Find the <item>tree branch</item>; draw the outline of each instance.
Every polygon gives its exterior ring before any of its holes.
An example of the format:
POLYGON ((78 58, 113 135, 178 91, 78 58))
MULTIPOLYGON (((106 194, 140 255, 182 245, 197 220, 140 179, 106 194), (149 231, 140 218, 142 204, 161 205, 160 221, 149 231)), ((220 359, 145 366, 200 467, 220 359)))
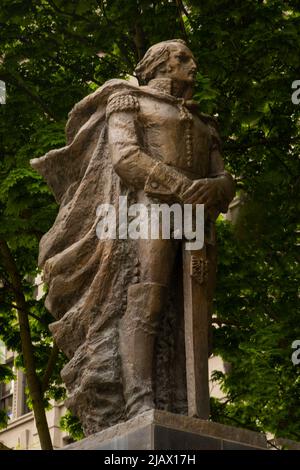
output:
POLYGON ((15 261, 8 245, 4 239, 0 239, 0 255, 2 259, 3 265, 8 274, 15 293, 15 299, 17 307, 21 342, 27 381, 30 394, 37 428, 42 449, 45 450, 52 450, 52 444, 46 417, 43 400, 43 395, 40 382, 37 375, 35 365, 34 351, 32 342, 28 317, 28 310, 27 305, 23 291, 22 281, 15 261))
POLYGON ((187 10, 182 0, 178 0, 180 1, 178 2, 180 5, 182 11, 189 20, 190 17, 189 12, 187 10))
POLYGON ((55 343, 54 342, 48 361, 44 375, 42 381, 42 392, 44 393, 47 389, 49 385, 51 377, 52 376, 59 352, 59 349, 55 343))
POLYGON ((60 9, 52 0, 48 0, 48 2, 56 12, 64 16, 70 17, 75 20, 84 21, 90 23, 90 20, 87 18, 74 12, 72 13, 67 12, 60 9))
POLYGON ((182 12, 186 13, 185 12, 185 8, 184 10, 181 0, 175 0, 176 5, 177 9, 180 26, 184 37, 185 41, 188 42, 188 38, 186 30, 183 19, 182 12))
POLYGON ((48 322, 47 322, 36 315, 27 310, 27 311, 22 310, 18 305, 11 304, 10 307, 12 309, 14 309, 31 317, 35 319, 42 324, 48 329, 48 322))
POLYGON ((134 24, 135 33, 133 37, 134 42, 137 52, 138 60, 140 61, 144 55, 145 51, 145 35, 142 26, 139 21, 134 24))

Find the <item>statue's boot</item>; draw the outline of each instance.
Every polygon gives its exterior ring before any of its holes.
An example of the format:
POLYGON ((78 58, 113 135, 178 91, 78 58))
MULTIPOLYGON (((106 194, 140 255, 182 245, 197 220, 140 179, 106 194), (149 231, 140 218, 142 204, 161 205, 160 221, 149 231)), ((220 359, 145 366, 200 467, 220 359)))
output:
POLYGON ((160 313, 163 307, 167 289, 165 286, 155 283, 141 283, 130 286, 128 290, 127 303, 127 309, 120 323, 120 349, 122 360, 123 390, 126 402, 127 416, 131 417, 144 411, 154 408, 153 393, 153 366, 154 346, 159 320, 160 313))

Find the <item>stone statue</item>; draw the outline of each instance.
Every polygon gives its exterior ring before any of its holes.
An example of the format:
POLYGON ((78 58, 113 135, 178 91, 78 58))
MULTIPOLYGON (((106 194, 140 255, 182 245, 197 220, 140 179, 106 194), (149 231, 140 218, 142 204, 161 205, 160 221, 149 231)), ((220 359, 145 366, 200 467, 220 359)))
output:
POLYGON ((170 40, 151 46, 135 70, 140 87, 123 80, 111 80, 76 105, 70 114, 66 129, 67 147, 48 152, 44 157, 32 160, 32 165, 46 180, 60 205, 58 216, 52 228, 41 240, 39 262, 49 287, 45 305, 57 320, 50 327, 56 342, 70 360, 61 373, 69 394, 67 405, 80 419, 87 435, 154 407, 209 418, 207 372, 209 324, 212 310, 212 298, 215 280, 215 247, 214 221, 220 212, 225 212, 234 195, 233 179, 225 170, 220 152, 220 142, 215 119, 200 113, 192 97, 197 66, 193 56, 183 40, 170 40), (159 231, 158 239, 99 239, 96 232, 101 215, 97 209, 104 202, 120 210, 120 196, 127 196, 128 204, 143 203, 147 207, 156 203, 205 204, 205 245, 196 252, 181 250, 185 242, 176 238, 164 239, 159 231))

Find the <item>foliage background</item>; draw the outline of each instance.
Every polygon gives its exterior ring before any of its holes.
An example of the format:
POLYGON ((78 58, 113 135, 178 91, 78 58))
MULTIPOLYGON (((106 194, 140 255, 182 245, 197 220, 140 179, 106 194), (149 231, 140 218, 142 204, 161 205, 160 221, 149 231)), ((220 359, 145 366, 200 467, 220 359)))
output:
MULTIPOLYGON (((137 61, 151 44, 174 36, 186 39, 200 64, 195 95, 202 111, 218 116, 224 144, 224 156, 228 169, 235 175, 242 203, 238 219, 234 227, 221 219, 218 224, 219 242, 219 269, 215 308, 214 341, 215 352, 231 365, 226 374, 216 373, 215 378, 221 381, 228 400, 212 402, 212 418, 220 422, 271 432, 278 436, 300 439, 300 369, 291 362, 291 342, 300 338, 297 296, 299 273, 297 269, 297 227, 299 180, 299 129, 300 107, 291 102, 292 82, 300 77, 300 7, 298 1, 268 0, 188 0, 184 1, 92 0, 2 0, 0 10, 0 77, 7 85, 7 104, 0 106, 0 238, 8 244, 22 281, 22 290, 27 303, 37 374, 42 379, 51 350, 51 339, 47 326, 51 320, 41 301, 35 300, 32 280, 37 273, 38 241, 52 225, 57 209, 53 198, 43 181, 29 166, 29 159, 40 156, 50 149, 64 145, 64 128, 68 113, 76 102, 112 77, 124 77, 132 72, 137 61)), ((4 265, 0 262, 0 337, 10 349, 17 351, 17 366, 24 367, 14 292, 4 265)), ((64 393, 58 376, 65 359, 60 354, 44 397, 45 405, 51 397, 62 398, 64 393)), ((72 417, 66 417, 64 427, 70 426, 76 438, 80 436, 72 417)), ((11 372, 1 366, 0 380, 9 380, 11 372)))

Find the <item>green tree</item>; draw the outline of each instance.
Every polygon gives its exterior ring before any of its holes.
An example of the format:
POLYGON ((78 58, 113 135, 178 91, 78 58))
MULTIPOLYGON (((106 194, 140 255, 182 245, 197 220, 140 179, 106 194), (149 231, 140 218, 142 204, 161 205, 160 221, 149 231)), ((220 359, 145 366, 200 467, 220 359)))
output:
POLYGON ((0 10, 0 79, 5 81, 8 91, 7 104, 0 107, 0 274, 3 286, 0 290, 0 337, 8 347, 18 352, 17 364, 25 368, 30 396, 43 449, 52 447, 43 410, 50 398, 63 395, 58 373, 65 359, 53 345, 47 326, 52 321, 41 300, 35 299, 32 281, 37 272, 38 240, 52 225, 58 207, 43 181, 29 166, 29 159, 43 155, 49 148, 64 146, 64 128, 68 112, 77 101, 110 78, 132 74, 137 61, 150 44, 174 37, 182 37, 188 41, 199 63, 196 96, 202 111, 218 115, 224 144, 224 157, 229 168, 235 175, 243 203, 238 222, 233 228, 219 221, 220 256, 218 289, 216 294, 215 351, 231 364, 231 371, 219 377, 228 397, 227 403, 213 402, 213 419, 256 429, 267 430, 279 436, 300 438, 297 401, 299 394, 299 371, 291 362, 291 342, 300 337, 297 324, 296 277, 296 222, 298 191, 299 108, 291 102, 292 82, 300 77, 299 57, 300 45, 300 10, 297 1, 269 0, 213 0, 209 1, 127 0, 88 1, 84 0, 2 0, 0 10))
POLYGON ((299 62, 297 56, 300 50, 300 12, 296 2, 271 1, 263 2, 236 2, 219 1, 206 3, 200 7, 195 2, 191 22, 192 27, 201 24, 199 32, 192 38, 201 44, 202 72, 210 85, 208 97, 203 90, 199 93, 207 110, 219 114, 220 127, 224 138, 224 155, 235 176, 242 203, 236 226, 232 227, 220 222, 219 227, 220 248, 219 281, 216 297, 216 310, 215 351, 231 364, 230 373, 216 375, 221 381, 228 398, 225 404, 216 403, 213 415, 215 419, 273 433, 281 437, 300 438, 298 405, 299 401, 299 369, 291 362, 292 342, 300 336, 297 295, 299 281, 298 256, 296 244, 299 184, 299 125, 300 109, 291 102, 292 83, 300 74, 299 62))

